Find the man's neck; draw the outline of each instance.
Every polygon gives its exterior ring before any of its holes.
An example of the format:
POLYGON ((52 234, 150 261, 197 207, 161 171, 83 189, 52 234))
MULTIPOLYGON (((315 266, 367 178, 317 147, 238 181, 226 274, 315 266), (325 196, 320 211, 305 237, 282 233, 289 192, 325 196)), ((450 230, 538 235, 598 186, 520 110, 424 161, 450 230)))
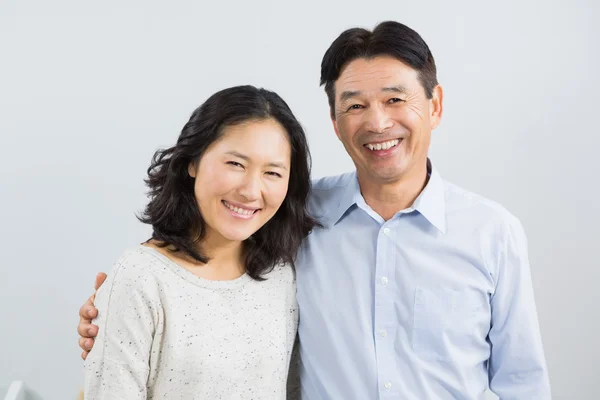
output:
POLYGON ((379 215, 386 221, 390 219, 398 212, 412 206, 414 202, 420 194, 428 182, 428 177, 427 164, 424 164, 422 167, 414 170, 394 181, 384 183, 376 182, 366 177, 361 177, 360 172, 358 175, 359 184, 362 196, 367 204, 379 215))

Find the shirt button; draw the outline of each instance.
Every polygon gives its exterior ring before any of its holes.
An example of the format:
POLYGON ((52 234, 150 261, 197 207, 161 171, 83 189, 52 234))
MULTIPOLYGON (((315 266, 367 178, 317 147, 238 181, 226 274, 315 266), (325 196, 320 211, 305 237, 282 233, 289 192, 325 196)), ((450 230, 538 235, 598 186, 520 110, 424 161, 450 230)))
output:
POLYGON ((387 336, 387 332, 385 330, 381 330, 379 333, 381 337, 385 337, 387 336))
POLYGON ((385 386, 386 389, 390 389, 392 385, 391 382, 386 382, 384 386, 385 386))
POLYGON ((386 227, 386 228, 383 229, 384 234, 389 235, 390 233, 390 229, 386 227))
POLYGON ((388 282, 388 278, 386 277, 382 277, 380 281, 381 281, 381 284, 385 286, 385 284, 386 286, 388 282))

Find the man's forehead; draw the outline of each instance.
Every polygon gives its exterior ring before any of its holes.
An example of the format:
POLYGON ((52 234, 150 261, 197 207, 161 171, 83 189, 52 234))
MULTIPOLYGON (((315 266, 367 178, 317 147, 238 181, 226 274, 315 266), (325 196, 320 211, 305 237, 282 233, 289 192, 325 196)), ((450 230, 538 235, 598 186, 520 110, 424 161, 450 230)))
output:
POLYGON ((409 86, 411 82, 417 82, 418 75, 416 70, 402 62, 394 58, 385 56, 372 59, 367 59, 363 58, 352 61, 343 69, 339 77, 335 82, 336 92, 341 93, 341 91, 357 91, 374 90, 379 91, 385 88, 396 87, 401 86, 405 87, 409 86))

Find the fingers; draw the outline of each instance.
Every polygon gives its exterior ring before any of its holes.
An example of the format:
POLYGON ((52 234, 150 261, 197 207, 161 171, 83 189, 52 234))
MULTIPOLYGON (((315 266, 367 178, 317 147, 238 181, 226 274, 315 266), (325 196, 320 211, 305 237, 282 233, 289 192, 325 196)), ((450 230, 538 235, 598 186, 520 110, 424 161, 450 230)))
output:
POLYGON ((106 280, 107 276, 105 273, 101 272, 96 275, 95 283, 94 286, 95 290, 98 290, 99 288, 104 282, 106 280))
MULTIPOLYGON (((81 336, 78 342, 83 351, 80 357, 84 360, 86 359, 94 344, 94 338, 98 333, 98 326, 91 324, 92 320, 96 317, 98 312, 94 305, 95 294, 91 296, 79 310, 80 321, 77 328, 78 334, 81 336)), ((103 284, 107 277, 106 273, 100 273, 96 275, 94 286, 95 291, 103 284)))
POLYGON ((77 331, 80 336, 85 339, 86 338, 93 338, 97 336, 98 332, 98 326, 92 324, 84 320, 80 322, 77 328, 77 331))
POLYGON ((81 349, 85 352, 89 352, 92 348, 94 343, 94 339, 84 337, 80 337, 78 343, 81 349))
POLYGON ((97 316, 97 310, 94 306, 93 299, 94 301, 94 296, 91 296, 80 309, 79 313, 80 319, 81 321, 86 320, 90 324, 91 320, 97 316))

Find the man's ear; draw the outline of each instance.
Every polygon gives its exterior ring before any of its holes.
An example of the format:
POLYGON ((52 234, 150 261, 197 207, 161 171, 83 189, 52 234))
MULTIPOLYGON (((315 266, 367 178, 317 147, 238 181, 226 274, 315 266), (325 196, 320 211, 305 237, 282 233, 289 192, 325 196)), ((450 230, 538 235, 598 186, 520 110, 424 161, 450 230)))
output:
POLYGON ((438 84, 433 90, 432 99, 430 100, 431 104, 430 117, 432 130, 433 129, 437 128, 441 122, 443 111, 443 90, 442 86, 438 84))
POLYGON ((335 112, 332 108, 330 115, 331 121, 335 132, 337 137, 341 140, 337 122, 335 115, 335 112))

